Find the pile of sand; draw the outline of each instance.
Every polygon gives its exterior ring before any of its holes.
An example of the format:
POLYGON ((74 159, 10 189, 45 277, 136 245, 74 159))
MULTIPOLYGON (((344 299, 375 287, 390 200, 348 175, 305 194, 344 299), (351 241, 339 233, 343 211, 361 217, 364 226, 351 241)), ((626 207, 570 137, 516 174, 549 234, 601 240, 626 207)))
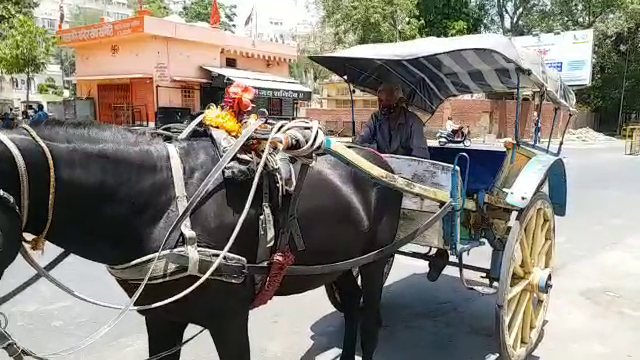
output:
POLYGON ((572 129, 567 130, 565 138, 566 141, 595 142, 610 141, 615 141, 616 139, 598 132, 588 127, 584 127, 576 130, 572 129))

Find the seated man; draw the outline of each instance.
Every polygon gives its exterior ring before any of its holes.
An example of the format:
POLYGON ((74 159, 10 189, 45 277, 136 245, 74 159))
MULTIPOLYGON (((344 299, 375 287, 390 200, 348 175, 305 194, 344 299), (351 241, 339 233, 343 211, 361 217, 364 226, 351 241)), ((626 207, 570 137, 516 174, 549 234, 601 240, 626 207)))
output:
POLYGON ((44 125, 47 121, 49 117, 47 113, 44 111, 44 107, 42 104, 38 104, 37 107, 37 111, 35 115, 30 119, 29 124, 31 126, 39 126, 44 125))
POLYGON ((461 129, 461 126, 454 123, 451 116, 449 116, 445 126, 446 126, 446 130, 451 133, 454 139, 457 139, 458 137, 459 130, 461 129))
POLYGON ((379 110, 375 111, 365 125, 362 132, 355 140, 356 144, 373 148, 382 153, 419 157, 429 159, 429 153, 423 130, 423 123, 416 114, 407 109, 400 86, 386 83, 380 86, 378 93, 379 110))

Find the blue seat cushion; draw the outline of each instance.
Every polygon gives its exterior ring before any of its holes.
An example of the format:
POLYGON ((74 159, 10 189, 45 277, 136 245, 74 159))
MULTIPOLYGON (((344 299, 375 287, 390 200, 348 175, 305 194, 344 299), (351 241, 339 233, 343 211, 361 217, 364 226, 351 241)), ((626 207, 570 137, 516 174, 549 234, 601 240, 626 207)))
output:
MULTIPOLYGON (((469 177, 467 188, 467 196, 473 195, 480 191, 488 191, 493 185, 506 157, 506 151, 502 150, 449 147, 434 146, 429 148, 430 156, 432 160, 450 164, 453 164, 456 155, 462 152, 466 153, 470 158, 469 177)), ((463 181, 464 183, 465 177, 466 159, 462 157, 458 161, 458 165, 461 170, 463 181)))

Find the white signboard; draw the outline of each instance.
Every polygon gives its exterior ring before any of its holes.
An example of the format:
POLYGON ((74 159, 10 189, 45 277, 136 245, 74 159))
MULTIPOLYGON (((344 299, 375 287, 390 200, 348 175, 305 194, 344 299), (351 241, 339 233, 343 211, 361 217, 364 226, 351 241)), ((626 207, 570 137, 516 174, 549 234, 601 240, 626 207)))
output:
POLYGON ((516 37, 512 38, 513 42, 518 46, 536 51, 540 54, 549 68, 553 68, 561 74, 562 78, 568 85, 575 86, 587 86, 591 84, 593 45, 594 33, 592 28, 588 30, 572 31, 555 34, 543 34, 528 36, 516 37))

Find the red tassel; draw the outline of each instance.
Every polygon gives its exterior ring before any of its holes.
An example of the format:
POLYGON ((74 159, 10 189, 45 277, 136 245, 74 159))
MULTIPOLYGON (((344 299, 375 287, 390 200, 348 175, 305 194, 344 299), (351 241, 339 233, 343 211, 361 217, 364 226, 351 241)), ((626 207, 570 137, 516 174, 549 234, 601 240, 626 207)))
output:
POLYGON ((286 272, 287 268, 293 264, 295 260, 295 256, 288 250, 284 252, 279 252, 274 255, 269 273, 264 285, 255 298, 251 308, 254 309, 266 304, 274 297, 277 290, 280 286, 286 272))

